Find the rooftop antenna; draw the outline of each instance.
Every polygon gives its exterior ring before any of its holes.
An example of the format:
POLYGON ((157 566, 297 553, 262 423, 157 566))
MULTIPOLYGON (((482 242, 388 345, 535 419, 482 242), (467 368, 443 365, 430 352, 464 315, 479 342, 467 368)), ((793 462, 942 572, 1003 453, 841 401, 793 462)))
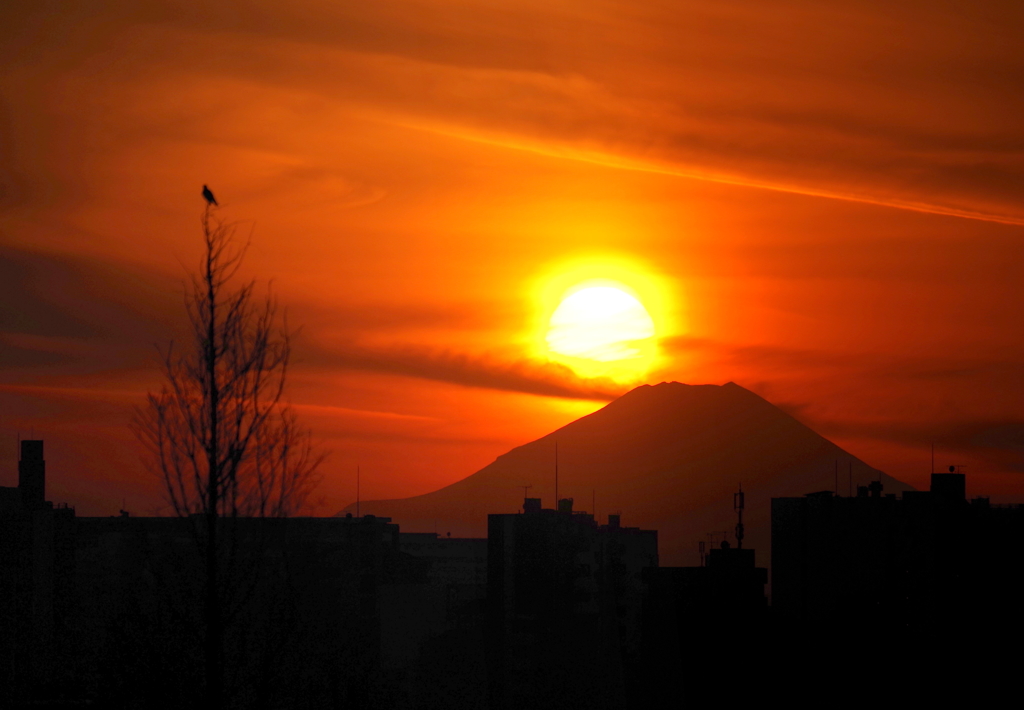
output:
POLYGON ((533 487, 531 486, 533 485, 523 485, 524 491, 524 501, 528 496, 528 490, 533 487))
POLYGON ((360 483, 361 473, 359 465, 357 465, 357 509, 356 516, 357 518, 361 517, 360 514, 360 483))
POLYGON ((704 541, 698 541, 698 547, 700 559, 700 566, 703 567, 705 566, 705 555, 706 549, 704 541))
POLYGON ((741 484, 739 490, 734 495, 734 507, 738 516, 738 522, 735 528, 735 534, 737 542, 737 549, 742 549, 744 534, 743 516, 744 502, 744 495, 741 484))

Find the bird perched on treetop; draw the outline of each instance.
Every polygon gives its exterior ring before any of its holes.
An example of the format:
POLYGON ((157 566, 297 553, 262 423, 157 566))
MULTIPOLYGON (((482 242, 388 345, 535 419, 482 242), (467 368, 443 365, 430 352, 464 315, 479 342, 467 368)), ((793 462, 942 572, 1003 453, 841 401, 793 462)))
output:
POLYGON ((219 206, 217 201, 214 196, 214 195, 205 183, 203 187, 202 195, 210 205, 219 206))

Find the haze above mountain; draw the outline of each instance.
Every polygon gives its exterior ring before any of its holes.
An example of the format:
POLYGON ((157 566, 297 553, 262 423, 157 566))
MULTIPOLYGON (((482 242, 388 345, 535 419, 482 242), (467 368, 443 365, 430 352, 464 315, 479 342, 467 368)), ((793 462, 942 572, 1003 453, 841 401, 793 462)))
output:
MULTIPOLYGON (((601 409, 528 444, 517 447, 469 477, 431 493, 412 498, 361 502, 361 513, 391 517, 405 531, 438 531, 441 535, 486 537, 487 514, 519 512, 527 485, 529 497, 541 497, 544 507, 554 507, 555 451, 558 447, 559 498, 574 497, 574 510, 592 511, 592 498, 603 523, 608 513, 622 513, 622 525, 658 530, 661 565, 697 565, 697 542, 711 532, 728 531, 731 543, 736 520, 732 496, 741 484, 746 496, 746 547, 755 547, 759 566, 769 563, 770 499, 838 488, 840 495, 879 479, 889 494, 913 488, 867 465, 767 401, 733 382, 722 385, 689 385, 673 382, 638 387, 601 409)), ((356 513, 353 504, 338 514, 356 513)))

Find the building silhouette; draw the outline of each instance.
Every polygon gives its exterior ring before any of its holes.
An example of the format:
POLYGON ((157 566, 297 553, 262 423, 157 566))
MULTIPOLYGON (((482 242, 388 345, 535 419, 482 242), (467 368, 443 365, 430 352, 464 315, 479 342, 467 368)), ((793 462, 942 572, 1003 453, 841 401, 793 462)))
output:
POLYGON ((74 545, 75 509, 54 505, 46 499, 46 469, 42 440, 23 440, 19 442, 18 487, 0 487, 0 630, 0 688, 6 688, 10 698, 26 697, 43 688, 57 691, 67 679, 69 640, 73 615, 75 570, 74 545))
POLYGON ((609 516, 608 524, 600 526, 590 514, 572 511, 572 499, 559 499, 557 509, 543 509, 539 498, 526 498, 522 513, 488 515, 488 627, 490 699, 492 708, 547 707, 623 707, 633 682, 639 649, 640 614, 643 595, 642 570, 657 565, 657 532, 621 526, 618 514, 609 516))
POLYGON ((817 671, 819 678, 888 650, 897 650, 904 673, 917 678, 922 692, 941 697, 943 688, 950 692, 980 664, 985 679, 1004 663, 1020 661, 1020 652, 995 653, 1024 629, 1024 606, 1019 602, 1024 576, 1024 506, 992 506, 987 498, 965 499, 965 475, 951 468, 950 472, 932 474, 930 491, 907 491, 900 497, 885 493, 880 481, 858 488, 856 497, 839 497, 828 491, 772 500, 772 600, 778 646, 799 665, 817 671))
POLYGON ((768 645, 768 606, 765 592, 769 570, 756 566, 756 550, 743 548, 742 491, 737 509, 740 515, 736 530, 736 547, 725 540, 705 554, 702 542, 701 565, 696 567, 660 567, 643 570, 647 588, 643 611, 643 697, 645 705, 660 705, 668 696, 684 703, 699 705, 715 702, 722 690, 727 687, 732 700, 756 700, 762 691, 766 675, 764 663, 743 663, 742 673, 737 673, 737 664, 724 661, 742 652, 752 659, 762 657, 768 645))
MULTIPOLYGON (((93 703, 153 707, 181 707, 200 702, 203 568, 197 550, 197 518, 131 516, 125 511, 113 517, 76 517, 74 509, 46 502, 43 441, 22 441, 18 486, 0 490, 0 707, 93 703)), ((298 696, 313 704, 403 707, 411 656, 410 639, 415 645, 448 627, 446 587, 431 583, 431 561, 402 552, 399 527, 384 517, 222 519, 222 539, 229 539, 234 550, 229 576, 222 581, 234 623, 225 644, 234 685, 232 695, 240 705, 298 696)))
MULTIPOLYGON (((820 698, 839 692, 941 699, 962 679, 1013 677, 1020 651, 996 652, 1023 632, 1024 506, 992 506, 986 497, 967 501, 961 472, 933 474, 930 491, 888 495, 879 481, 859 489, 855 498, 820 492, 772 501, 772 605, 764 595, 769 571, 756 565, 756 551, 743 547, 742 494, 735 540, 709 550, 698 567, 659 568, 657 531, 622 526, 617 514, 602 524, 564 498, 552 510, 527 497, 519 514, 489 514, 486 540, 404 531, 390 519, 372 516, 222 519, 222 538, 233 549, 222 589, 232 620, 225 642, 230 698, 239 707, 263 705, 427 710, 435 708, 593 708, 701 706, 720 700, 757 701, 770 689, 820 698), (885 653, 899 660, 883 669, 885 653)), ((201 702, 204 568, 197 547, 201 519, 132 516, 86 517, 47 501, 43 441, 21 441, 18 486, 0 490, 0 705, 187 707, 201 702)))
POLYGON ((487 538, 454 538, 433 533, 404 532, 399 535, 402 552, 428 564, 427 586, 402 590, 408 602, 394 606, 404 616, 395 627, 395 637, 401 639, 405 653, 402 666, 395 671, 404 679, 406 708, 483 708, 487 706, 487 673, 484 629, 487 569, 487 538))

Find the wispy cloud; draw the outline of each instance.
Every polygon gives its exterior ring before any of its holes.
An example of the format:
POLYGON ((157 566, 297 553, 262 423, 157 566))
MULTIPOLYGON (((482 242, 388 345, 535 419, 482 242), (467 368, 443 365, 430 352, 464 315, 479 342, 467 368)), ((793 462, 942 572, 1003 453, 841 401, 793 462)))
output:
POLYGON ((179 333, 183 320, 180 284, 162 275, 138 266, 68 254, 48 253, 0 244, 0 352, 0 370, 64 367, 75 369, 107 369, 115 367, 135 367, 154 359, 153 343, 165 341, 179 333))
POLYGON ((924 451, 930 443, 947 453, 951 451, 969 455, 988 462, 989 469, 1024 472, 1024 419, 1011 420, 976 419, 968 417, 958 417, 954 420, 908 422, 902 419, 890 418, 875 420, 832 420, 812 419, 815 429, 826 436, 841 439, 870 440, 895 444, 924 451))
POLYGON ((804 376, 818 376, 827 370, 831 375, 843 370, 849 375, 877 379, 943 381, 976 381, 980 378, 999 381, 1015 387, 1024 385, 1024 374, 1017 359, 1009 356, 969 357, 937 353, 933 355, 912 355, 876 350, 837 350, 793 348, 769 345, 744 345, 686 336, 663 338, 661 346, 675 356, 697 355, 717 363, 724 368, 755 369, 763 374, 778 373, 800 373, 804 376))
MULTIPOLYGON (((68 23, 55 37, 81 26, 82 42, 49 52, 109 51, 138 56, 145 61, 115 72, 136 99, 155 86, 169 108, 184 102, 167 98, 203 81, 223 78, 317 95, 324 104, 370 111, 380 119, 571 159, 968 218, 1024 225, 1018 188, 1024 179, 1024 138, 1015 119, 1022 107, 1016 79, 1024 69, 1019 38, 1006 28, 1020 25, 1020 11, 1009 4, 982 9, 901 3, 882 12, 873 4, 647 2, 639 12, 634 3, 458 3, 417 0, 342 5, 308 0, 289 4, 252 3, 227 13, 207 3, 111 3, 62 18, 45 18, 26 9, 10 12, 11 44, 27 54, 40 50, 22 43, 27 28, 68 23)), ((203 132, 203 122, 192 120, 178 125, 203 132)))
POLYGON ((584 379, 565 366, 551 362, 532 361, 525 358, 512 360, 486 355, 476 355, 448 350, 411 346, 378 347, 374 348, 346 344, 333 347, 319 346, 316 351, 304 350, 303 358, 309 366, 383 373, 445 382, 463 386, 566 398, 609 401, 629 389, 608 379, 584 379))
POLYGON ((631 3, 545 5, 540 3, 468 4, 401 2, 336 9, 312 2, 229 19, 201 5, 152 15, 209 39, 208 51, 233 55, 219 70, 246 76, 263 58, 274 57, 273 69, 261 76, 266 82, 305 86, 327 97, 348 96, 348 100, 421 127, 570 158, 725 182, 1015 224, 1024 223, 1017 187, 1024 178, 1024 146, 1018 127, 1001 117, 1021 108, 1012 77, 1024 64, 1009 35, 982 14, 905 7, 882 14, 867 2, 826 8, 810 4, 715 5, 654 1, 638 14, 631 3), (336 70, 304 81, 310 61, 336 70), (957 44, 958 64, 948 62, 949 43, 957 44), (900 31, 911 13, 915 33, 900 31))

